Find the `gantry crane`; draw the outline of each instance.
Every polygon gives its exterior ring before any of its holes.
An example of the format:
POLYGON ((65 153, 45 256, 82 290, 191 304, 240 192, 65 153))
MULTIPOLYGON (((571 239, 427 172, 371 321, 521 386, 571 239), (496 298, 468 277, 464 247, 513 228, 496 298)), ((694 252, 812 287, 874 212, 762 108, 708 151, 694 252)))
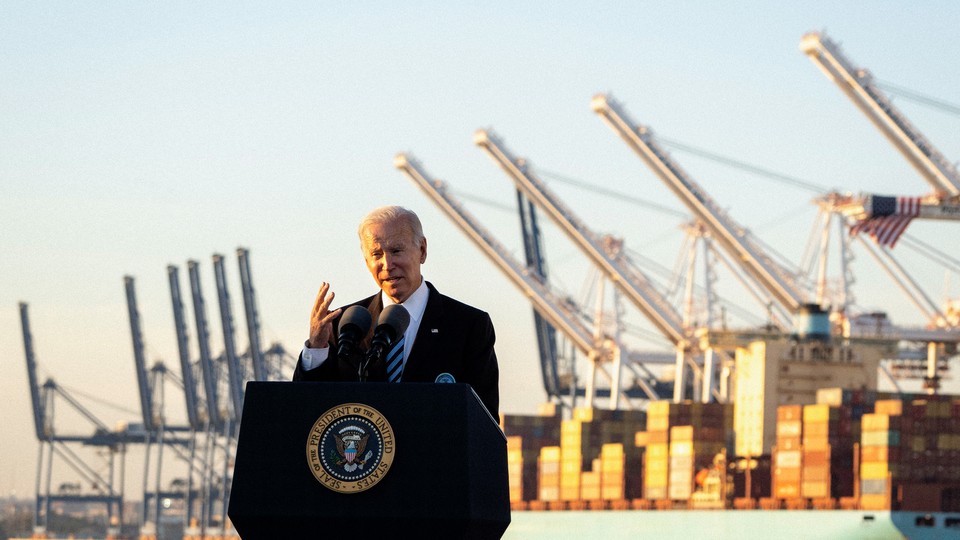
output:
POLYGON ((230 402, 220 406, 219 392, 222 372, 219 365, 222 362, 215 363, 210 351, 208 326, 199 273, 199 262, 195 260, 187 260, 200 356, 199 361, 203 378, 208 419, 201 462, 203 466, 201 486, 203 504, 201 508, 200 525, 202 531, 218 532, 218 527, 214 524, 215 516, 220 516, 220 530, 226 529, 226 492, 230 476, 229 469, 231 449, 235 444, 237 424, 233 421, 230 402), (217 456, 222 456, 222 469, 215 470, 217 456))
MULTIPOLYGON (((401 153, 394 158, 394 165, 427 195, 484 253, 514 284, 548 323, 560 331, 584 354, 590 358, 595 366, 601 360, 622 354, 618 345, 607 336, 595 335, 563 299, 557 297, 541 280, 539 276, 517 262, 499 242, 477 222, 447 190, 443 183, 430 177, 414 157, 401 153)), ((640 376, 636 380, 648 399, 657 399, 657 394, 640 376)), ((610 400, 612 409, 617 406, 619 387, 612 385, 610 400)), ((592 391, 588 387, 587 398, 591 398, 592 391)))
POLYGON ((200 491, 195 487, 194 480, 195 476, 205 477, 205 467, 197 455, 197 438, 210 424, 207 409, 202 406, 196 379, 196 374, 189 350, 187 326, 179 278, 179 269, 174 265, 168 265, 167 270, 179 357, 187 418, 192 434, 190 443, 188 460, 191 465, 182 487, 186 496, 184 512, 184 523, 189 525, 194 521, 195 500, 200 497, 200 491))
POLYGON ((759 247, 748 230, 738 224, 717 205, 658 144, 649 128, 638 124, 628 117, 619 104, 607 95, 599 94, 592 99, 591 107, 610 128, 622 138, 627 144, 657 175, 685 205, 693 215, 705 224, 713 236, 734 259, 738 260, 753 278, 759 282, 791 313, 798 313, 802 307, 809 304, 807 291, 798 283, 795 275, 776 262, 759 247))
POLYGON ((67 391, 50 377, 40 388, 38 382, 37 367, 29 321, 28 305, 21 301, 19 308, 35 427, 40 444, 37 467, 34 515, 34 530, 36 534, 47 534, 52 502, 63 502, 104 505, 106 509, 108 534, 117 535, 123 520, 124 495, 123 488, 123 474, 126 452, 128 444, 143 444, 146 436, 142 430, 131 430, 126 426, 117 430, 111 430, 67 391), (92 435, 58 433, 54 419, 56 400, 59 396, 77 413, 92 424, 94 431, 92 435), (62 483, 58 492, 52 490, 55 456, 86 483, 92 491, 86 494, 79 484, 62 483), (87 463, 73 446, 100 448, 104 462, 95 466, 87 463))
MULTIPOLYGON (((626 262, 622 257, 618 257, 615 250, 578 219, 532 172, 525 161, 514 157, 497 136, 489 131, 481 129, 474 133, 474 143, 485 151, 529 198, 548 215, 604 274, 676 348, 674 400, 682 400, 685 386, 685 366, 690 365, 695 371, 700 369, 695 360, 698 352, 699 342, 693 339, 692 330, 684 325, 682 317, 642 271, 626 262)), ((708 400, 710 392, 712 365, 704 367, 703 390, 700 394, 708 400)))
MULTIPOLYGON (((602 93, 592 99, 592 108, 671 189, 701 221, 709 227, 711 232, 732 255, 740 260, 746 270, 763 285, 786 307, 797 313, 809 307, 817 311, 826 306, 808 301, 809 293, 797 285, 795 277, 771 259, 750 240, 748 232, 723 213, 707 195, 658 145, 651 130, 634 122, 622 110, 620 105, 602 93)), ((847 332, 847 337, 886 340, 890 342, 909 341, 927 343, 929 372, 927 388, 932 391, 938 387, 937 358, 954 350, 960 338, 960 332, 950 328, 905 328, 888 325, 882 328, 865 329, 861 332, 847 332)), ((892 258, 878 256, 873 248, 864 242, 868 249, 891 273, 899 278, 902 288, 920 289, 892 258)), ((839 322, 844 325, 847 321, 845 313, 840 313, 839 322)), ((879 250, 887 252, 882 245, 879 250)), ((928 307, 932 304, 927 300, 928 307)))
POLYGON ((162 511, 162 500, 185 500, 189 503, 197 495, 189 490, 165 490, 161 488, 164 469, 165 456, 170 456, 168 450, 173 452, 175 457, 185 462, 189 474, 194 466, 192 451, 194 436, 188 438, 177 435, 193 431, 192 425, 181 425, 168 422, 165 410, 165 387, 168 378, 185 390, 184 384, 159 361, 147 372, 143 336, 135 289, 135 279, 131 276, 125 276, 124 281, 132 339, 136 372, 146 439, 145 444, 141 525, 141 536, 147 539, 156 537, 162 511), (154 475, 152 490, 150 481, 151 471, 154 475), (154 445, 156 450, 155 458, 152 452, 154 445))
POLYGON ((838 208, 856 221, 852 233, 865 228, 879 244, 892 247, 911 219, 960 219, 960 172, 907 119, 874 83, 872 75, 866 69, 858 68, 844 56, 838 45, 821 33, 811 32, 802 36, 800 48, 856 105, 933 188, 933 194, 921 197, 891 197, 868 194, 850 197, 838 208))

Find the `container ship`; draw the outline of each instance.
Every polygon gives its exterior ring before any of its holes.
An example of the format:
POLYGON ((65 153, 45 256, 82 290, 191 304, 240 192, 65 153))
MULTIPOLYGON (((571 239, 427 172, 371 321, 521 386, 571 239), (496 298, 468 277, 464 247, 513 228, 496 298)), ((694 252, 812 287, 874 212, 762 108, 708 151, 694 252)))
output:
POLYGON ((734 404, 652 401, 644 412, 576 407, 567 420, 549 403, 535 415, 501 415, 501 426, 507 436, 512 523, 504 538, 544 539, 583 538, 737 538, 860 538, 893 539, 960 538, 960 396, 892 393, 836 388, 818 389, 811 403, 776 406, 769 451, 758 455, 743 453, 744 441, 737 436, 734 404))

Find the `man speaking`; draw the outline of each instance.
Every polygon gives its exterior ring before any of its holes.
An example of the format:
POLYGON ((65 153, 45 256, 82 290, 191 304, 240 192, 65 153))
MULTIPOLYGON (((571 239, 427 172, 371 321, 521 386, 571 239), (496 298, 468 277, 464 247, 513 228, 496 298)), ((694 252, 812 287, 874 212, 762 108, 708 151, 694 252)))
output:
POLYGON ((309 334, 293 376, 293 381, 336 381, 453 382, 470 384, 494 419, 498 417, 499 394, 498 383, 499 370, 494 348, 495 334, 491 319, 487 313, 439 293, 433 285, 422 278, 421 267, 427 257, 427 242, 419 219, 413 211, 397 206, 385 206, 374 210, 362 219, 358 230, 363 254, 367 267, 380 289, 379 293, 344 307, 329 311, 335 296, 326 282, 321 285, 312 310, 309 334), (368 309, 370 318, 361 310, 352 306, 368 309), (389 341, 389 348, 380 347, 389 341))

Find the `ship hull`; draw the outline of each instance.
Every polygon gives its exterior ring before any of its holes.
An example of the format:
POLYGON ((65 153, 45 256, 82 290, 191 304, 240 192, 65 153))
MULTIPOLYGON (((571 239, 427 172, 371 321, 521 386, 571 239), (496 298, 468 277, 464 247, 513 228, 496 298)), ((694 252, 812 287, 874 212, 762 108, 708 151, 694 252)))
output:
POLYGON ((868 539, 873 540, 908 540, 960 539, 960 514, 875 511, 831 510, 803 511, 734 510, 721 511, 676 510, 672 511, 525 511, 512 513, 512 521, 504 536, 504 540, 628 540, 649 538, 657 540, 822 540, 868 539))

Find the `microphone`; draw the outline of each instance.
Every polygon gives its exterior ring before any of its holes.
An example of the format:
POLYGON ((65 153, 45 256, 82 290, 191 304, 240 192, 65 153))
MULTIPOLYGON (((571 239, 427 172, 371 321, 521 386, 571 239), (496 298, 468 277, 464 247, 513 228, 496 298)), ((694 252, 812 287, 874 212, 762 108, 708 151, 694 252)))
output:
POLYGON ((395 304, 385 307, 379 317, 368 353, 360 372, 361 380, 366 380, 367 366, 371 364, 382 363, 384 354, 405 332, 410 322, 409 312, 401 305, 395 304))
POLYGON ((337 355, 341 358, 347 358, 357 353, 359 343, 369 330, 372 324, 372 317, 369 311, 361 306, 355 305, 347 308, 341 318, 339 325, 339 332, 337 340, 337 355))

